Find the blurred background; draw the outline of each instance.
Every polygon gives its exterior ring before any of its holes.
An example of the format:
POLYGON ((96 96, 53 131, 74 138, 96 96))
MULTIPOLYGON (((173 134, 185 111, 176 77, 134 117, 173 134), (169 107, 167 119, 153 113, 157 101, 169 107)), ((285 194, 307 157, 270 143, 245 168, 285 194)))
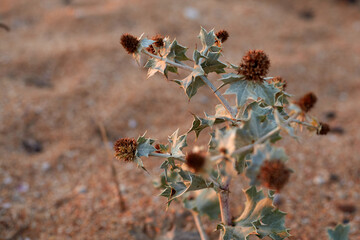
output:
MULTIPOLYGON (((329 123, 333 130, 326 136, 311 136, 303 132, 301 142, 286 138, 279 144, 284 146, 290 158, 289 165, 295 171, 277 203, 280 209, 288 212, 286 225, 291 229, 292 239, 309 240, 326 239, 325 227, 333 227, 337 222, 351 223, 351 240, 360 239, 360 155, 360 131, 359 127, 360 107, 360 4, 355 0, 308 0, 296 1, 276 0, 240 1, 232 0, 182 1, 168 0, 51 0, 0 0, 0 103, 0 239, 161 239, 182 236, 186 239, 198 239, 192 217, 176 203, 166 211, 166 200, 158 196, 159 190, 152 187, 153 177, 159 173, 160 159, 143 159, 151 175, 146 174, 134 165, 112 160, 112 142, 121 137, 136 137, 146 131, 148 135, 163 141, 179 127, 182 133, 190 128, 192 121, 191 112, 200 115, 205 111, 212 114, 217 101, 205 86, 189 103, 182 89, 158 75, 146 80, 146 72, 120 47, 119 38, 125 32, 138 36, 143 33, 150 37, 158 33, 175 38, 183 45, 189 47, 188 56, 192 56, 192 52, 199 42, 197 38, 201 25, 207 29, 226 29, 230 34, 223 51, 227 61, 237 64, 248 49, 264 49, 271 59, 271 76, 281 76, 288 81, 288 92, 294 94, 295 99, 312 90, 319 98, 312 114, 321 120, 329 123), (124 210, 120 209, 118 188, 126 206, 124 210)), ((243 197, 240 190, 248 185, 240 178, 231 185, 233 192, 233 215, 239 214, 244 206, 237 204, 243 197)), ((219 234, 213 232, 217 223, 204 219, 207 231, 214 240, 219 234)), ((189 146, 205 144, 209 139, 203 134, 203 139, 196 142, 189 140, 189 146)), ((217 76, 212 74, 210 79, 215 80, 217 76)))

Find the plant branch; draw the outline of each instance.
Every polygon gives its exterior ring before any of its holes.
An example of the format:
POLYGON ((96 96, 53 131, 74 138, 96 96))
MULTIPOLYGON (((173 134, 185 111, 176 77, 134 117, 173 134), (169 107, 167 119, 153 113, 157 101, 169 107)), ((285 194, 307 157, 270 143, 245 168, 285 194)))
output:
MULTIPOLYGON (((202 75, 204 76, 200 76, 204 83, 211 89, 213 93, 231 116, 232 116, 233 119, 235 119, 236 113, 227 100, 219 93, 215 87, 209 80, 206 76, 202 75)), ((187 65, 181 64, 175 62, 159 56, 153 54, 143 49, 142 52, 147 55, 154 58, 164 61, 169 64, 182 69, 193 72, 194 70, 195 69, 187 65)))
POLYGON ((291 122, 293 122, 306 126, 314 129, 318 129, 318 127, 314 126, 311 124, 306 122, 302 122, 302 121, 296 119, 292 119, 291 122))
POLYGON ((222 185, 221 188, 220 192, 218 193, 219 203, 220 203, 221 217, 222 222, 227 226, 232 225, 232 217, 230 212, 229 193, 229 186, 231 179, 231 177, 230 177, 226 180, 225 184, 222 185))
POLYGON ((191 211, 192 215, 194 219, 197 229, 200 235, 201 240, 209 240, 209 238, 206 233, 203 227, 200 217, 198 213, 192 210, 191 211))
POLYGON ((158 157, 167 158, 173 158, 178 161, 185 163, 186 162, 184 158, 182 157, 175 157, 170 154, 157 153, 153 152, 148 155, 150 156, 158 157))

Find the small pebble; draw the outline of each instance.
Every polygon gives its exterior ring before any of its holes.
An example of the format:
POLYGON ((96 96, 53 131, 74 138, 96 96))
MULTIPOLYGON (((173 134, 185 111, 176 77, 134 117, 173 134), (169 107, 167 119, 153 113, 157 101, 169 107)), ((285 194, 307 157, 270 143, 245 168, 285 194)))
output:
POLYGON ((29 184, 25 182, 21 183, 17 188, 17 190, 19 193, 23 193, 28 192, 29 188, 29 184))
POLYGON ((138 125, 136 120, 134 119, 130 119, 128 122, 128 126, 129 128, 133 128, 133 129, 137 127, 137 125, 138 125))
POLYGON ((41 142, 37 140, 32 138, 29 138, 22 141, 22 144, 25 150, 29 153, 38 153, 43 151, 43 147, 41 142))
POLYGON ((2 208, 7 209, 11 208, 12 206, 12 204, 10 203, 4 203, 3 205, 2 203, 2 208))
POLYGON ((340 177, 336 174, 330 174, 329 178, 329 182, 339 182, 340 181, 340 177))
POLYGON ((305 20, 313 20, 315 16, 314 12, 312 11, 314 10, 308 9, 307 10, 303 10, 299 12, 299 17, 305 20))
POLYGON ((49 170, 51 166, 50 165, 48 162, 44 162, 41 167, 42 171, 45 172, 49 170))
POLYGON ((340 134, 341 135, 345 133, 343 132, 345 132, 343 128, 338 126, 334 126, 336 127, 331 127, 330 131, 331 133, 340 134))
POLYGON ((11 184, 12 182, 12 178, 10 177, 6 177, 3 181, 4 184, 7 185, 11 184))
POLYGON ((340 203, 335 206, 339 209, 337 210, 339 210, 345 213, 353 213, 357 211, 355 210, 357 210, 355 205, 347 203, 341 204, 343 203, 340 203))
POLYGON ((325 183, 326 182, 324 178, 320 176, 316 176, 313 180, 314 183, 318 185, 321 185, 325 183))
POLYGON ((78 186, 76 188, 76 192, 79 193, 86 193, 87 191, 87 187, 83 185, 78 186))
POLYGON ((200 16, 199 12, 196 8, 190 7, 186 7, 184 11, 184 15, 187 19, 194 20, 198 19, 200 16))
POLYGON ((336 113, 333 111, 329 111, 325 113, 325 118, 326 116, 327 120, 332 120, 336 118, 336 113))

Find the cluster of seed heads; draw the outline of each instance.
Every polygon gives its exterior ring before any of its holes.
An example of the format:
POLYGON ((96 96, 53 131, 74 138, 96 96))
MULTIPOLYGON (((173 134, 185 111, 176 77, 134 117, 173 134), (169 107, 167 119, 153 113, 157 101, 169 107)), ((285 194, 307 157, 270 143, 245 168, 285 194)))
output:
MULTIPOLYGON (((269 71, 270 65, 270 61, 266 53, 261 50, 249 50, 243 57, 238 69, 238 74, 242 75, 246 80, 253 81, 263 82, 269 71)), ((279 160, 273 161, 265 161, 259 172, 258 178, 265 187, 279 191, 283 188, 288 181, 291 173, 290 169, 287 168, 283 162, 279 160)), ((137 144, 137 142, 133 139, 124 138, 126 139, 119 139, 114 146, 117 158, 127 161, 134 161, 137 144)), ((186 165, 195 172, 200 172, 204 167, 206 163, 206 153, 202 152, 191 152, 186 155, 186 165)), ((129 54, 135 53, 139 45, 139 40, 135 37, 129 34, 122 34, 120 41, 121 44, 129 54)), ((306 94, 296 102, 303 112, 307 113, 312 109, 318 98, 311 92, 306 94)), ((154 42, 146 50, 156 55, 155 47, 159 48, 164 46, 164 37, 158 34, 151 38, 154 42)), ((225 30, 221 30, 215 34, 217 39, 216 44, 224 43, 229 37, 229 33, 225 30)), ((280 84, 282 90, 286 90, 287 82, 282 78, 278 76, 267 81, 273 84, 280 84)), ((320 123, 320 127, 317 131, 317 135, 326 135, 330 130, 329 124, 324 123, 320 123)), ((162 153, 161 149, 159 144, 155 144, 156 153, 162 153)), ((226 149, 224 149, 222 154, 226 154, 226 149)))

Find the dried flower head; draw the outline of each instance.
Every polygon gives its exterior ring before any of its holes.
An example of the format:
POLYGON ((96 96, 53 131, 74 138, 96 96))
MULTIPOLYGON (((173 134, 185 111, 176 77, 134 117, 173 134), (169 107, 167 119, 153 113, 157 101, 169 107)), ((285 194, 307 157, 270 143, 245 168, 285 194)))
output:
POLYGON ((154 47, 151 45, 145 49, 147 50, 147 51, 153 54, 156 54, 154 47))
POLYGON ((216 37, 223 43, 229 38, 229 33, 225 30, 221 30, 216 33, 216 37))
POLYGON ((186 155, 186 165, 192 169, 196 172, 197 172, 201 171, 204 167, 206 163, 206 156, 204 152, 191 152, 186 155))
POLYGON ((311 92, 310 92, 306 94, 301 98, 299 99, 297 103, 304 112, 307 112, 311 110, 317 101, 317 98, 315 94, 311 92))
POLYGON ((267 81, 270 83, 279 84, 281 84, 282 90, 285 91, 287 84, 286 80, 285 80, 281 77, 279 76, 277 76, 267 81))
POLYGON ((152 40, 156 42, 152 43, 157 47, 161 47, 164 46, 164 37, 162 35, 158 34, 154 36, 153 35, 152 40))
POLYGON ((135 53, 138 47, 140 41, 135 37, 132 35, 126 33, 121 36, 120 42, 121 44, 129 54, 131 54, 135 53))
POLYGON ((288 181, 291 173, 290 169, 287 168, 283 162, 279 160, 274 160, 276 161, 265 161, 260 169, 259 173, 258 178, 265 187, 279 191, 283 188, 288 181))
POLYGON ((247 80, 262 81, 263 79, 267 74, 269 70, 270 65, 270 61, 268 57, 263 50, 251 50, 247 52, 247 54, 243 57, 242 61, 239 66, 238 74, 244 75, 247 80))
POLYGON ((135 159, 135 155, 137 147, 137 141, 134 139, 127 138, 123 138, 117 140, 114 145, 115 155, 116 158, 120 160, 128 161, 132 161, 135 159))
POLYGON ((317 134, 320 135, 326 135, 330 130, 330 126, 328 124, 320 122, 320 129, 317 130, 317 134))

